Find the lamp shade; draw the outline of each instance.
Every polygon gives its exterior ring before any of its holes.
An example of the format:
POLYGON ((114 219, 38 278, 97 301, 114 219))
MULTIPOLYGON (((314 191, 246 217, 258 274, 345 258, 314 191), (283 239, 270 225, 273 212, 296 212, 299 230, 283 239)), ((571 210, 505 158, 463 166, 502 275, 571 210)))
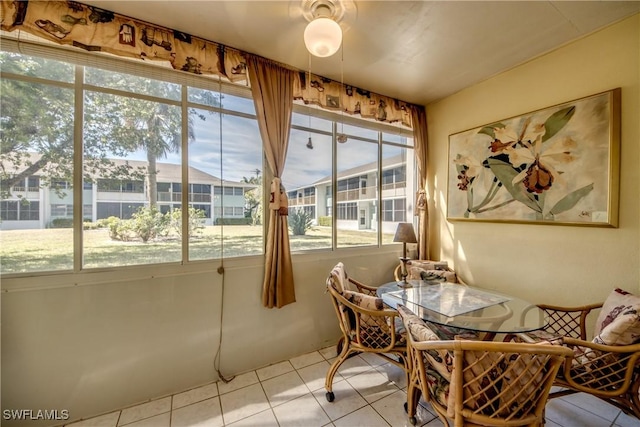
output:
POLYGON ((342 31, 338 23, 329 18, 323 17, 319 17, 310 22, 305 29, 304 34, 304 40, 307 50, 313 55, 319 57, 327 57, 336 53, 340 47, 342 40, 342 31))
POLYGON ((403 223, 399 223, 394 237, 393 242, 412 243, 417 243, 416 236, 412 224, 404 222, 403 223))

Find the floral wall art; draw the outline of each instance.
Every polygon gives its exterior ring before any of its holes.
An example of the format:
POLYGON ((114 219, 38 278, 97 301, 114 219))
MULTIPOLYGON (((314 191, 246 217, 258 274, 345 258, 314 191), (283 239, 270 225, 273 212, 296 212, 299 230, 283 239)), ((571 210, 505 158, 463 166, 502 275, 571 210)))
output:
POLYGON ((617 227, 620 126, 620 88, 450 135, 449 140, 447 220, 468 220, 502 222, 604 226, 617 227))

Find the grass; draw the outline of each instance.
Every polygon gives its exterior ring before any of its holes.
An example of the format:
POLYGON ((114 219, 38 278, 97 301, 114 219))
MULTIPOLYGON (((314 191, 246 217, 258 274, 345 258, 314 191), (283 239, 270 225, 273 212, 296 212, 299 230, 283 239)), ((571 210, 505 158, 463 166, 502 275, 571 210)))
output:
MULTIPOLYGON (((67 270, 73 269, 73 229, 4 230, 0 231, 0 270, 3 274, 44 271, 67 270)), ((181 238, 173 237, 143 243, 141 241, 123 242, 111 240, 106 229, 83 230, 83 268, 110 267, 172 262, 180 262, 182 257, 181 238)), ((189 260, 203 260, 220 258, 224 249, 224 257, 230 257, 263 254, 263 226, 250 226, 226 225, 226 226, 206 226, 202 233, 190 239, 189 248, 189 260)), ((303 236, 290 236, 291 251, 331 248, 331 227, 315 226, 303 236)), ((373 245, 377 244, 377 233, 369 231, 338 230, 338 247, 373 245)), ((383 235, 383 242, 387 243, 391 241, 392 235, 383 235)))

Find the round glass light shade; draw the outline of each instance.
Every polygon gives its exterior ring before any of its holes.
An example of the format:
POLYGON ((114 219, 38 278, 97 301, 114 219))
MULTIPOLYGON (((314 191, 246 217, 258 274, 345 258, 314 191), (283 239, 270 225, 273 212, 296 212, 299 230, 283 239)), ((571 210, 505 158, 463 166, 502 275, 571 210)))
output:
POLYGON ((336 53, 340 47, 342 40, 342 31, 338 23, 329 18, 321 17, 310 22, 307 26, 304 32, 304 40, 306 47, 311 54, 318 57, 327 57, 336 53))

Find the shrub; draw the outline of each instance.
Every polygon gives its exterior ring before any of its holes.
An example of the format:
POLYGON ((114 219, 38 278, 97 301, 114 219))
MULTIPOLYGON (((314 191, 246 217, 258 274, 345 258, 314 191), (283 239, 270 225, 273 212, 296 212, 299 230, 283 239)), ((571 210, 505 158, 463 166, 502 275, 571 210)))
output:
POLYGON ((215 225, 251 225, 254 223, 253 222, 252 218, 217 218, 215 221, 215 225))
POLYGON ((323 216, 318 218, 318 225, 321 226, 332 226, 332 217, 328 216, 323 216))
POLYGON ((288 218, 289 226, 294 236, 295 235, 305 235, 306 231, 310 229, 312 225, 312 219, 309 214, 302 210, 298 209, 290 213, 288 218))
POLYGON ((140 207, 132 216, 131 220, 129 220, 132 231, 145 243, 159 235, 162 235, 168 227, 169 218, 164 215, 156 208, 140 207))
POLYGON ((73 226, 73 219, 71 218, 56 218, 51 221, 51 228, 72 228, 73 226))
MULTIPOLYGON (((188 229, 189 237, 191 237, 198 233, 202 233, 202 229, 204 228, 203 221, 205 217, 205 212, 202 210, 189 207, 188 210, 188 229)), ((182 213, 181 209, 174 209, 173 211, 166 214, 168 227, 167 228, 167 232, 172 230, 176 232, 178 236, 182 236, 182 213)))
POLYGON ((116 217, 112 216, 107 218, 105 222, 109 230, 109 234, 110 238, 114 240, 126 241, 130 241, 134 238, 134 233, 132 229, 130 220, 123 220, 116 217))

